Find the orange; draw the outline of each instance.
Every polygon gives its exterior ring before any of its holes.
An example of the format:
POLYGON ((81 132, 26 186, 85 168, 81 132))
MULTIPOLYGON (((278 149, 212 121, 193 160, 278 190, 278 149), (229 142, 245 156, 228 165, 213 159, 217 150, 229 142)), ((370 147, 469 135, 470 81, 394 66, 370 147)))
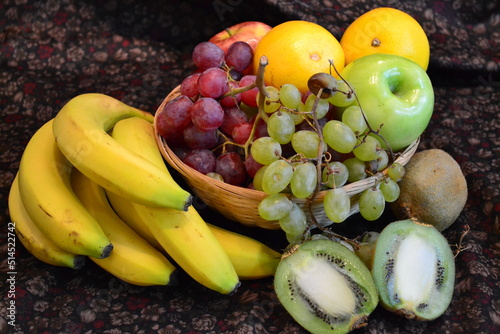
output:
POLYGON ((293 20, 282 23, 272 28, 257 44, 254 55, 254 71, 257 72, 261 56, 266 56, 269 64, 265 67, 264 78, 265 84, 279 88, 285 84, 294 84, 303 94, 308 91, 307 82, 312 75, 321 72, 331 73, 336 76, 334 69, 330 65, 329 59, 333 61, 336 69, 340 72, 344 67, 344 54, 339 42, 327 29, 315 23, 298 20, 293 20))
POLYGON ((412 60, 419 64, 425 70, 427 70, 430 54, 430 48, 427 36, 421 25, 410 15, 400 10, 386 7, 381 7, 369 11, 360 16, 349 25, 341 38, 340 43, 344 51, 346 59, 346 65, 354 60, 363 56, 375 53, 385 53, 403 56, 412 60))

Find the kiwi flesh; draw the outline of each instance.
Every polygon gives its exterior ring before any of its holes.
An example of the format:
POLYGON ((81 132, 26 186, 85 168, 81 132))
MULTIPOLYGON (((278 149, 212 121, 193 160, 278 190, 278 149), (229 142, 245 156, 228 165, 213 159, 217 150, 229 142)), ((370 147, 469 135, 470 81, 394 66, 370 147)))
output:
POLYGON ((378 303, 378 294, 371 274, 362 261, 350 250, 338 242, 328 239, 307 240, 284 255, 275 273, 274 287, 278 298, 283 306, 288 312, 299 324, 310 332, 316 334, 329 333, 327 334, 345 333, 365 325, 369 314, 375 309, 378 303))
POLYGON ((414 218, 436 227, 439 231, 443 231, 456 221, 465 205, 468 193, 466 180, 457 162, 445 151, 438 149, 429 149, 416 153, 405 166, 405 177, 399 182, 400 192, 399 198, 391 204, 391 209, 398 220, 414 218))
POLYGON ((373 263, 372 275, 379 293, 380 303, 383 307, 397 314, 410 319, 427 320, 432 320, 442 315, 448 307, 452 299, 455 277, 455 267, 454 256, 446 239, 435 227, 417 222, 413 220, 403 220, 389 223, 381 232, 377 240, 373 263))

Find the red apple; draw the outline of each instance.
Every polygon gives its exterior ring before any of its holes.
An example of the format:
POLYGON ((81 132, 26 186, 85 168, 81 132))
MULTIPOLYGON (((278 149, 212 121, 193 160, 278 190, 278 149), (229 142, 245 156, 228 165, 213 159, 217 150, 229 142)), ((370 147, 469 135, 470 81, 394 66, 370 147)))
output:
POLYGON ((226 53, 230 45, 237 41, 242 41, 247 42, 251 46, 254 51, 257 44, 260 40, 272 27, 262 22, 256 21, 247 21, 232 26, 218 33, 212 37, 209 41, 217 45, 226 53))

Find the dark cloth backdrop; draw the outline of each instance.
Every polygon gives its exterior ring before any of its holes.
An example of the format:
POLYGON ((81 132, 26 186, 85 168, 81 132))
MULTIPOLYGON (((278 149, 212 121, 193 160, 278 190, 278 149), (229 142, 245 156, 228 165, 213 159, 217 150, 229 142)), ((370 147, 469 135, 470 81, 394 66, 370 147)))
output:
MULTIPOLYGON (((0 333, 281 333, 305 333, 280 305, 273 290, 271 278, 245 282, 233 296, 224 296, 207 290, 181 274, 179 285, 170 287, 138 287, 120 282, 89 261, 83 269, 77 271, 49 266, 35 259, 17 241, 15 287, 16 319, 14 327, 7 324, 6 318, 11 280, 7 281, 7 226, 10 221, 7 208, 8 191, 27 141, 40 126, 54 116, 65 102, 80 93, 97 92, 108 94, 134 106, 154 113, 161 101, 192 69, 190 54, 195 45, 232 24, 248 20, 258 20, 273 25, 292 19, 310 20, 326 27, 338 38, 355 17, 374 7, 389 6, 401 9, 415 17, 427 32, 431 45, 431 60, 428 72, 434 85, 436 98, 434 115, 418 149, 439 148, 451 154, 460 165, 468 182, 469 198, 464 210, 454 225, 443 233, 453 246, 468 225, 470 230, 463 240, 464 250, 457 257, 456 287, 451 305, 444 315, 431 322, 408 321, 377 307, 366 326, 356 333, 498 333, 500 321, 499 212, 499 107, 500 17, 498 0, 444 1, 291 0, 243 1, 216 0, 206 1, 78 1, 70 0, 48 1, 4 0, 0 4, 0 184, 1 211, 0 222, 0 333)), ((208 221, 254 237, 279 250, 286 245, 282 232, 248 228, 229 221, 198 203, 199 211, 208 221)), ((365 229, 379 229, 394 217, 387 211, 379 223, 368 224, 355 217, 335 228, 340 232, 353 237, 365 229)))

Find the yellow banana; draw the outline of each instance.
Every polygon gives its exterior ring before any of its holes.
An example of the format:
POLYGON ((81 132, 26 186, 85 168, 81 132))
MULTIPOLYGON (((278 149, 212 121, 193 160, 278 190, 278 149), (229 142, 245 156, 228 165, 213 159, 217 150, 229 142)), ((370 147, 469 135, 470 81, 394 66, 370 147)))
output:
MULTIPOLYGON (((229 257, 232 264, 239 278, 244 280, 253 279, 257 279, 274 275, 277 265, 281 259, 281 254, 254 239, 248 237, 207 223, 211 231, 222 246, 229 257)), ((140 216, 136 208, 127 200, 115 194, 107 192, 111 205, 117 214, 125 222, 147 241, 159 249, 164 250, 149 228, 147 224, 140 216)))
POLYGON ((66 267, 75 269, 79 269, 85 265, 85 256, 74 254, 63 250, 56 245, 43 233, 40 230, 27 212, 21 199, 18 182, 18 176, 16 175, 10 189, 8 200, 9 213, 12 221, 15 225, 15 232, 21 242, 28 251, 39 260, 50 265, 66 267))
MULTIPOLYGON (((273 275, 282 255, 267 246, 249 237, 223 229, 214 225, 208 224, 212 232, 221 244, 228 255, 240 279, 255 279, 273 275)), ((120 142, 127 142, 127 146, 132 150, 142 154, 142 156, 160 167, 165 164, 156 144, 155 146, 154 130, 150 123, 138 118, 133 117, 125 120, 120 121, 116 124, 112 135, 120 142)), ((148 240, 153 240, 155 236, 146 228, 146 223, 142 222, 140 218, 128 201, 124 201, 118 196, 113 194, 109 194, 110 201, 118 214, 124 217, 128 217, 129 224, 135 228, 141 230, 140 234, 148 240)))
POLYGON ((136 233, 115 214, 106 197, 104 189, 77 170, 73 170, 71 177, 71 183, 74 191, 93 217, 98 221, 106 235, 112 242, 114 247, 109 257, 102 259, 90 259, 102 268, 122 280, 132 284, 144 286, 159 285, 167 285, 170 281, 170 277, 176 268, 168 261, 166 257, 136 233))
POLYGON ((103 187, 135 202, 154 207, 166 207, 184 211, 191 204, 192 198, 190 193, 183 189, 166 173, 145 159, 123 147, 107 133, 118 120, 135 116, 153 122, 153 115, 127 105, 112 97, 104 94, 89 93, 78 95, 65 104, 56 116, 53 125, 53 132, 59 147, 68 160, 85 175, 103 187))
POLYGON ((71 189, 70 180, 71 166, 59 149, 54 139, 52 128, 52 119, 42 126, 32 137, 26 147, 21 159, 18 175, 19 179, 19 189, 22 200, 30 217, 36 222, 39 229, 57 246, 71 253, 86 255, 97 258, 103 258, 108 257, 112 249, 112 244, 106 236, 99 225, 83 206, 71 189))
MULTIPOLYGON (((195 209, 191 205, 187 211, 182 211, 165 208, 149 207, 130 201, 129 206, 133 207, 141 219, 149 228, 151 232, 171 258, 190 276, 196 281, 208 288, 227 295, 232 292, 240 285, 239 278, 227 254, 210 229, 195 209)), ((149 151, 145 148, 150 146, 149 152, 156 152, 163 165, 163 169, 167 168, 163 163, 162 158, 153 137, 144 136, 144 139, 139 139, 132 134, 136 128, 135 123, 138 118, 131 118, 118 121, 113 129, 112 136, 122 145, 147 159, 143 154, 149 151), (155 146, 155 150, 150 148, 155 146)), ((152 126, 142 128, 153 132, 152 126)), ((142 131, 137 129, 138 133, 142 131)))
POLYGON ((226 230, 220 227, 214 225, 208 224, 212 232, 222 245, 229 257, 239 277, 243 280, 263 278, 273 276, 280 261, 282 254, 276 251, 264 244, 254 239, 238 233, 226 230))
POLYGON ((137 211, 131 204, 130 200, 126 199, 111 192, 107 191, 106 192, 107 197, 111 205, 115 212, 125 223, 150 244, 158 250, 162 252, 166 252, 165 251, 162 246, 151 232, 149 228, 139 215, 137 211))

